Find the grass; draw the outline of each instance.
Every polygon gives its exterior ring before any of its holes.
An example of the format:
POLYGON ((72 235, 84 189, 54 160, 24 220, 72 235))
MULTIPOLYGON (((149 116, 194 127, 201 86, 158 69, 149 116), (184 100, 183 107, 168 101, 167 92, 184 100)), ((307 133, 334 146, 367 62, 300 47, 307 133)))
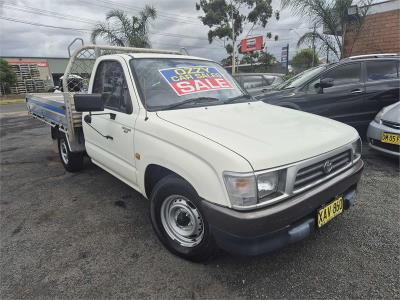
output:
POLYGON ((20 104, 25 103, 25 99, 21 99, 23 98, 19 99, 0 99, 0 105, 13 104, 20 104))

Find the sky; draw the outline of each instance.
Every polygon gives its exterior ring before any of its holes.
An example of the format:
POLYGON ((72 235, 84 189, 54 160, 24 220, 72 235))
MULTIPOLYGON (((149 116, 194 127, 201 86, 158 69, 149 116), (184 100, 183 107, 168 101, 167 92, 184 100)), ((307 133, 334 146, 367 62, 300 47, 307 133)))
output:
MULTIPOLYGON (((195 9, 196 0, 161 0, 157 1, 135 0, 66 0, 62 1, 46 0, 0 0, 0 56, 47 57, 68 57, 67 46, 75 37, 82 37, 86 43, 90 43, 90 33, 96 23, 104 21, 106 12, 114 8, 123 9, 130 15, 137 14, 146 4, 154 6, 158 13, 157 19, 150 24, 150 39, 153 48, 176 50, 185 47, 190 55, 208 58, 219 61, 227 56, 222 41, 216 40, 210 45, 207 38, 208 27, 204 26, 199 19, 201 12, 195 9), (44 25, 63 28, 51 28, 36 25, 44 25)), ((279 36, 279 41, 265 40, 267 51, 272 53, 279 61, 281 56, 281 48, 289 43, 291 57, 295 54, 297 39, 304 33, 310 30, 311 26, 307 19, 292 15, 289 10, 281 10, 280 5, 280 0, 272 0, 273 11, 280 10, 280 16, 280 20, 270 19, 265 29, 255 26, 250 33, 251 25, 245 25, 243 34, 238 39, 244 38, 249 32, 249 36, 264 35, 268 32, 279 36)), ((105 43, 100 40, 98 44, 105 43)))

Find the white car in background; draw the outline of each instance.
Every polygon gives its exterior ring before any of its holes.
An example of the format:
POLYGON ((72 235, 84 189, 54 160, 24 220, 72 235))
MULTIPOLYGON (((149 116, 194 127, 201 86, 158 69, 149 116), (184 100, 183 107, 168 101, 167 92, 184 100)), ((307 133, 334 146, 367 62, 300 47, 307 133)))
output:
POLYGON ((400 158, 400 102, 391 105, 384 108, 377 114, 375 118, 370 124, 367 132, 367 136, 368 142, 370 147, 376 150, 387 154, 396 156, 400 158))

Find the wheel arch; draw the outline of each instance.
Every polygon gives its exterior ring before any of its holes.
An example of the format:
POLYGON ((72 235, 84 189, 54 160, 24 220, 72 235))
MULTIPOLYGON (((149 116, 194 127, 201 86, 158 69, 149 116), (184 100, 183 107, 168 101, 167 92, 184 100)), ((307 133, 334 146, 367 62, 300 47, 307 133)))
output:
POLYGON ((184 180, 190 184, 193 188, 193 185, 184 178, 175 172, 170 169, 160 165, 152 163, 146 166, 144 177, 144 185, 145 193, 148 199, 150 199, 151 195, 152 190, 153 191, 155 185, 163 178, 169 175, 173 175, 184 180))

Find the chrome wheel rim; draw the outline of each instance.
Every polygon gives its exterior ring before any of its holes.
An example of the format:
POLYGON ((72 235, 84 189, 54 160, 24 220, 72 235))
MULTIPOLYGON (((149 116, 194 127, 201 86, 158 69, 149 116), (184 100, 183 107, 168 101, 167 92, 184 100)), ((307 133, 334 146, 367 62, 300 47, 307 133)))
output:
POLYGON ((161 219, 163 227, 170 238, 178 242, 181 246, 188 247, 193 247, 197 245, 202 241, 204 234, 204 225, 202 217, 199 211, 193 203, 189 201, 186 197, 178 195, 171 195, 165 199, 161 207, 161 219))
POLYGON ((61 140, 60 143, 60 151, 61 157, 64 163, 67 164, 68 164, 69 159, 68 158, 68 153, 67 146, 65 142, 65 140, 61 140))

